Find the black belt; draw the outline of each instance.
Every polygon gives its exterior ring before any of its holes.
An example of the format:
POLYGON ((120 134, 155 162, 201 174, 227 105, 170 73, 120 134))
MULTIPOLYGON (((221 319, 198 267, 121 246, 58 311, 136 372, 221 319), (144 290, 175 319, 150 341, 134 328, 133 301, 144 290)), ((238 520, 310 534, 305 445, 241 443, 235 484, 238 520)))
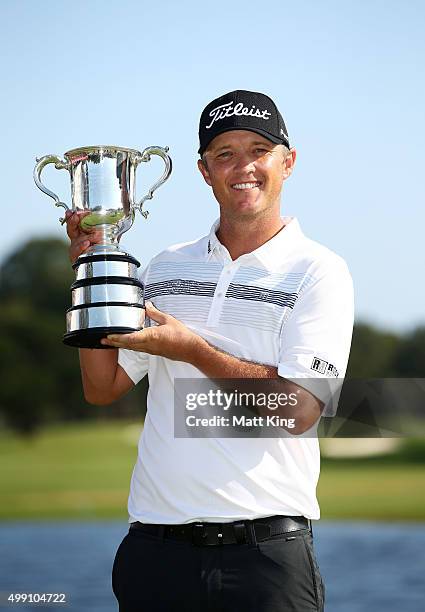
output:
POLYGON ((303 516, 282 516, 278 515, 250 520, 244 520, 228 523, 196 522, 177 525, 171 525, 147 524, 139 522, 130 523, 130 530, 136 530, 168 539, 189 541, 198 546, 211 545, 253 543, 266 540, 271 537, 301 530, 311 530, 311 521, 303 516))

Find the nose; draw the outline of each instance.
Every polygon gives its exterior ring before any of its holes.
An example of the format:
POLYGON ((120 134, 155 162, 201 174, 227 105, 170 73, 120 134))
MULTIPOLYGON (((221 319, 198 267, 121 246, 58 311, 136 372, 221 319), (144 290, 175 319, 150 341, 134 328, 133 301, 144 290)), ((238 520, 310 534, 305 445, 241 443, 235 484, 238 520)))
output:
POLYGON ((242 151, 236 156, 236 160, 235 169, 239 171, 242 171, 246 173, 253 172, 255 171, 255 159, 249 151, 242 151))

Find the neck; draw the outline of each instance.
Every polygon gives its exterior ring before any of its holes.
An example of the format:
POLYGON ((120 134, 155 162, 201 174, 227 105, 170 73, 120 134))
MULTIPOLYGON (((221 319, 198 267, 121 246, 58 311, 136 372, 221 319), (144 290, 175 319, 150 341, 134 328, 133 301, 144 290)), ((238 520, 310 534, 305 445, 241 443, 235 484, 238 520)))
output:
POLYGON ((217 238, 228 250, 233 261, 244 254, 254 251, 276 235, 285 225, 280 216, 271 219, 259 218, 254 218, 250 220, 245 219, 241 220, 231 220, 220 217, 220 225, 217 234, 217 238))

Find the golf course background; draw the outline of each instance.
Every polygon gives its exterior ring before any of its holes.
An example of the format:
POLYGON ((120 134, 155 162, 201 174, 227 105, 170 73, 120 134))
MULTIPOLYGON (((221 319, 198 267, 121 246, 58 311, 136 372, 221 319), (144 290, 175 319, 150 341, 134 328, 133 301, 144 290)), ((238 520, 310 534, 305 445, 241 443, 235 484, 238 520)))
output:
MULTIPOLYGON (((65 311, 69 304, 73 274, 69 264, 66 241, 46 237, 30 240, 11 253, 0 268, 0 316, 3 332, 0 338, 0 366, 2 374, 0 393, 0 520, 41 519, 73 519, 126 518, 129 483, 137 452, 137 445, 146 409, 146 379, 122 400, 111 406, 99 407, 86 404, 82 394, 77 351, 61 345, 65 311)), ((351 439, 322 439, 322 465, 318 494, 323 519, 360 519, 425 521, 425 439, 418 438, 392 440, 357 440, 355 448, 351 439)), ((364 322, 356 322, 347 376, 362 378, 409 377, 422 378, 425 364, 425 327, 419 327, 403 335, 376 328, 364 322)))
MULTIPOLYGON (((136 457, 138 436, 141 430, 141 422, 100 420, 82 424, 64 424, 47 427, 31 440, 3 431, 0 441, 1 468, 0 473, 0 486, 2 501, 0 505, 0 519, 8 520, 19 519, 127 519, 127 500, 130 478, 136 457)), ((330 440, 320 440, 323 447, 322 465, 318 494, 323 519, 356 519, 425 521, 425 440, 403 440, 395 452, 371 457, 343 458, 327 458, 325 449, 330 440)))

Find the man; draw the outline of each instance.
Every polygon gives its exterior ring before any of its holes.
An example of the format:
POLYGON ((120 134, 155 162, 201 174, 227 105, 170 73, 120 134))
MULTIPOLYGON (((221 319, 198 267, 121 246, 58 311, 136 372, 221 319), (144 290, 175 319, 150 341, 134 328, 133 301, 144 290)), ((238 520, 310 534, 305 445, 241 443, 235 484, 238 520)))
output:
MULTIPOLYGON (((147 414, 131 483, 128 506, 130 529, 118 549, 113 568, 113 588, 122 612, 190 611, 299 612, 323 610, 324 588, 314 553, 311 520, 320 518, 315 491, 319 473, 319 449, 317 437, 297 436, 315 426, 327 401, 312 383, 312 379, 343 377, 347 365, 353 324, 353 299, 351 278, 343 259, 304 236, 296 219, 280 216, 280 200, 283 183, 293 171, 296 149, 290 148, 285 124, 274 102, 264 94, 237 90, 208 103, 200 118, 199 170, 220 205, 220 217, 207 236, 193 242, 173 246, 154 258, 145 270, 146 312, 152 324, 138 333, 110 336, 102 342, 116 350, 79 350, 85 398, 95 404, 107 404, 121 397, 148 373, 150 383, 147 414), (302 397, 294 436, 269 438, 175 438, 173 429, 175 380, 203 378, 272 379, 284 389, 294 388, 289 379, 300 378, 297 388, 302 397)), ((77 212, 67 218, 72 261, 99 237, 82 233, 77 212)))

